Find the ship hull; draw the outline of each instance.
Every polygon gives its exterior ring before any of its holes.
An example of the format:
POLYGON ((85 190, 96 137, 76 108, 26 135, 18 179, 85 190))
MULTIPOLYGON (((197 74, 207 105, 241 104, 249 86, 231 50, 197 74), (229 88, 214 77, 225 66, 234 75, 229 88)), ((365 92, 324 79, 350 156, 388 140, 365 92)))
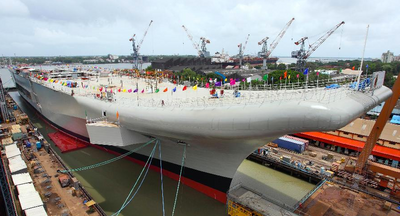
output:
MULTIPOLYGON (((131 132, 154 137, 161 141, 163 165, 168 176, 177 179, 182 161, 183 147, 178 141, 182 141, 188 144, 185 159, 185 166, 182 177, 184 183, 222 202, 226 202, 226 195, 234 175, 241 162, 252 152, 259 147, 278 137, 287 133, 310 131, 326 131, 340 128, 389 97, 392 92, 384 87, 375 91, 373 96, 364 94, 360 92, 346 92, 332 97, 338 97, 337 102, 324 104, 319 101, 330 100, 331 95, 317 95, 313 92, 303 96, 317 97, 318 100, 286 100, 282 98, 259 104, 255 103, 235 104, 227 106, 214 106, 208 107, 198 106, 198 101, 189 107, 179 106, 159 106, 155 105, 147 106, 126 103, 122 100, 118 103, 102 101, 88 96, 72 96, 56 89, 54 85, 47 87, 28 78, 13 73, 17 88, 23 98, 47 121, 62 131, 89 142, 89 136, 86 127, 86 113, 89 118, 98 118, 107 110, 107 118, 111 121, 119 121, 121 126, 131 132), (120 117, 115 116, 118 111, 120 117)), ((149 145, 133 154, 128 158, 141 164, 146 160, 153 146, 149 145)), ((121 154, 134 149, 138 145, 129 145, 121 147, 117 147, 102 145, 94 145, 98 148, 117 154, 121 154)), ((158 169, 158 153, 156 153, 153 168, 158 169)), ((167 94, 158 94, 153 97, 167 97, 167 94)), ((174 98, 186 92, 176 92, 174 98)), ((196 93, 200 94, 200 88, 196 93)))
MULTIPOLYGON (((35 104, 32 101, 23 91, 20 91, 21 86, 17 84, 20 95, 29 106, 37 112, 42 119, 48 124, 61 132, 79 139, 90 144, 96 148, 116 155, 120 155, 126 153, 131 149, 127 148, 111 146, 91 144, 86 130, 76 130, 76 128, 82 128, 78 125, 86 124, 86 120, 72 117, 68 118, 65 116, 55 114, 45 109, 39 107, 35 104), (69 122, 65 125, 62 125, 62 122, 69 122), (75 130, 70 130, 66 128, 75 128, 75 130)), ((232 178, 225 177, 197 170, 186 166, 181 180, 183 184, 193 188, 223 203, 226 203, 226 193, 229 189, 232 178)), ((182 158, 183 148, 179 146, 176 152, 171 153, 168 148, 163 147, 169 143, 169 145, 176 146, 176 144, 166 139, 159 138, 162 144, 163 163, 163 174, 175 180, 179 180, 180 164, 171 163, 164 159, 167 158, 166 153, 171 157, 182 158)), ((136 153, 134 152, 125 158, 141 165, 144 165, 153 146, 150 145, 141 150, 142 154, 136 153)), ((156 171, 160 171, 160 162, 158 158, 153 158, 151 169, 156 171)), ((158 151, 157 153, 154 155, 158 155, 158 151)))

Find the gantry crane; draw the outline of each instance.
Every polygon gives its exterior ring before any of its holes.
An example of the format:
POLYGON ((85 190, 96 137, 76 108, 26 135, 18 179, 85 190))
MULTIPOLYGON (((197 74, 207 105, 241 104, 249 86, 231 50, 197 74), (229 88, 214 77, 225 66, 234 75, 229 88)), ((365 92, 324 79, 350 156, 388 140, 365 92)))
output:
POLYGON ((246 46, 247 45, 250 34, 248 34, 244 45, 243 47, 241 42, 238 46, 239 48, 239 55, 238 53, 239 59, 239 66, 242 67, 242 65, 243 57, 246 46))
POLYGON ((294 51, 292 53, 292 57, 297 59, 296 71, 304 71, 306 59, 318 48, 324 41, 338 29, 341 25, 345 24, 344 20, 341 23, 337 24, 337 25, 322 36, 316 41, 313 44, 309 45, 308 51, 305 51, 304 46, 305 40, 309 39, 307 38, 309 37, 305 37, 294 43, 297 45, 301 44, 300 50, 294 51))
POLYGON ((263 60, 263 65, 262 69, 267 69, 267 65, 266 62, 268 58, 273 51, 276 47, 286 32, 287 30, 295 19, 296 18, 292 18, 285 26, 281 31, 270 45, 269 50, 268 49, 267 45, 267 41, 269 38, 270 37, 266 37, 259 42, 258 41, 258 45, 263 45, 262 48, 261 52, 259 52, 257 56, 265 58, 263 60))
POLYGON ((145 32, 143 37, 137 46, 136 45, 136 40, 135 38, 136 34, 133 35, 132 38, 129 39, 129 41, 132 41, 133 53, 133 69, 140 70, 141 70, 141 66, 139 69, 139 60, 142 61, 141 56, 139 54, 140 49, 142 44, 143 44, 144 39, 147 34, 148 31, 153 21, 154 20, 151 20, 145 32))
POLYGON ((204 37, 200 37, 201 47, 199 47, 199 44, 194 41, 193 38, 186 27, 183 24, 182 27, 184 29, 192 43, 194 48, 198 51, 198 56, 202 58, 211 56, 210 55, 210 54, 207 50, 206 45, 210 43, 210 40, 209 40, 204 37))
POLYGON ((365 171, 366 163, 372 151, 382 132, 387 122, 400 96, 400 76, 398 76, 392 88, 393 93, 391 97, 386 100, 384 105, 374 125, 360 154, 356 163, 355 169, 356 173, 361 174, 365 171))

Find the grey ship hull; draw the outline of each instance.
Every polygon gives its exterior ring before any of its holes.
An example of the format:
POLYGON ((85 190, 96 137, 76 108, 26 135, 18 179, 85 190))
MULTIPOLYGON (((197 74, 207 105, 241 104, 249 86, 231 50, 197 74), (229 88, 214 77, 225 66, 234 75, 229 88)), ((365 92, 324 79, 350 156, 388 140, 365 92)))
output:
MULTIPOLYGON (((182 157, 183 147, 177 143, 178 139, 189 144, 187 149, 183 183, 195 188, 224 203, 226 199, 225 193, 229 190, 231 180, 241 162, 253 151, 258 147, 284 134, 288 133, 317 130, 321 131, 334 130, 345 125, 389 97, 392 92, 385 87, 376 90, 373 96, 357 92, 335 103, 322 105, 314 102, 302 101, 280 101, 259 105, 248 105, 244 107, 221 107, 206 109, 181 109, 181 110, 157 108, 138 109, 130 106, 118 105, 80 96, 72 96, 49 88, 13 73, 17 88, 23 98, 49 122, 64 131, 84 140, 90 140, 86 127, 85 110, 91 118, 100 117, 103 110, 113 113, 119 112, 121 125, 135 132, 156 137, 161 140, 164 166, 172 178, 177 178, 182 157)), ((140 161, 144 161, 152 150, 150 145, 131 156, 140 161)), ((133 145, 122 147, 103 146, 99 147, 121 153, 137 147, 133 145)), ((115 116, 108 116, 112 120, 117 120, 115 116)), ((157 167, 158 161, 154 161, 153 165, 157 167)))

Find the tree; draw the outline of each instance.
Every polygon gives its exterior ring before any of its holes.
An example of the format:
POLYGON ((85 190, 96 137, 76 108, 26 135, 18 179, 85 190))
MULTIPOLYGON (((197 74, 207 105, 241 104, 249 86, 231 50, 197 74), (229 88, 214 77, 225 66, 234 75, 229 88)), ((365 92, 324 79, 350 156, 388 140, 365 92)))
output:
POLYGON ((145 71, 154 71, 153 67, 151 66, 153 65, 148 65, 150 66, 146 67, 145 71))
POLYGON ((282 63, 278 65, 277 68, 279 70, 285 70, 286 69, 286 65, 282 63))

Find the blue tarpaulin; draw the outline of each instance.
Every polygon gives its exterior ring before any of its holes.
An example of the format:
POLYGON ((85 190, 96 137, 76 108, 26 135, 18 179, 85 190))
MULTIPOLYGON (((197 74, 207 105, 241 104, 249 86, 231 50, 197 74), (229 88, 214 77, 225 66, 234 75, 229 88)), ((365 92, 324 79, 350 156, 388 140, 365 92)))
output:
POLYGON ((390 123, 396 124, 400 124, 400 116, 398 115, 393 115, 392 119, 391 119, 390 123))

